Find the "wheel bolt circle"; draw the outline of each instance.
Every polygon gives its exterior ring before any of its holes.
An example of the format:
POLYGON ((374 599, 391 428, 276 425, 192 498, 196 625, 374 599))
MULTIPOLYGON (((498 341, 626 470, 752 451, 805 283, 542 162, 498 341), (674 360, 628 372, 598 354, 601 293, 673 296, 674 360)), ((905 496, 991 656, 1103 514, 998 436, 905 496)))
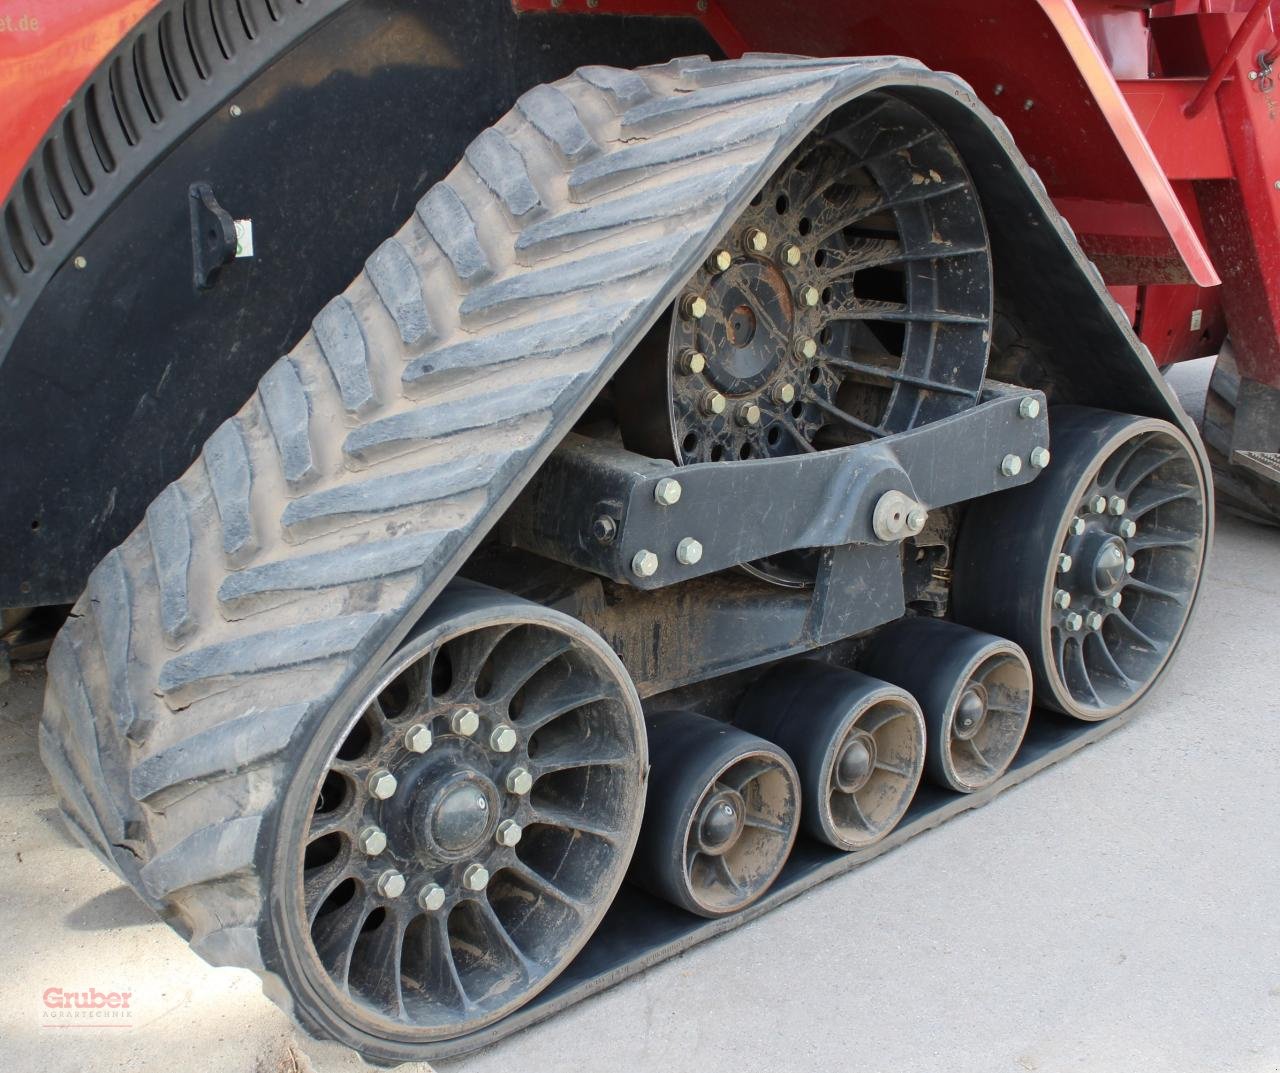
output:
POLYGON ((1132 575, 1136 566, 1136 562, 1133 556, 1129 556, 1126 558, 1125 567, 1126 573, 1132 575))
POLYGON ((470 891, 477 892, 484 890, 489 881, 489 871, 482 865, 474 862, 464 870, 462 880, 464 887, 470 891))
POLYGON ((397 788, 398 783, 394 775, 385 768, 378 768, 369 775, 366 784, 368 790, 371 796, 379 800, 387 800, 393 796, 397 788))
POLYGON ((794 351, 797 357, 807 360, 812 360, 817 354, 817 344, 815 340, 809 337, 801 337, 794 342, 794 351))
POLYGON ((404 744, 409 751, 420 754, 428 751, 433 743, 433 736, 429 727, 421 723, 416 723, 407 728, 404 735, 404 744))
POLYGON ((704 371, 706 363, 705 354, 693 348, 686 348, 680 353, 679 367, 683 373, 696 375, 704 371))
POLYGON ((797 267, 801 263, 802 257, 802 252, 799 247, 792 243, 788 243, 783 246, 781 250, 781 261, 789 267, 797 267))
POLYGON ((506 819, 499 823, 495 832, 495 838, 498 844, 511 849, 520 842, 522 835, 522 828, 514 819, 506 819))
POLYGON ((368 825, 360 829, 357 836, 357 844, 361 852, 369 856, 376 856, 380 854, 386 849, 387 841, 385 833, 375 825, 368 825))
POLYGON ((820 298, 820 293, 817 288, 811 285, 805 285, 798 291, 798 296, 802 305, 812 308, 818 305, 820 298))
POLYGON ((1072 535, 1077 536, 1083 535, 1087 528, 1087 524, 1083 518, 1075 516, 1069 524, 1069 531, 1072 535))
POLYGON ((762 253, 767 250, 769 242, 768 235, 761 229, 753 227, 744 231, 743 240, 744 248, 753 253, 762 253))
POLYGON ((376 888, 379 895, 386 898, 398 898, 403 894, 406 884, 404 876, 396 869, 388 869, 379 875, 376 882, 376 888))
POLYGON ((1053 601, 1054 606, 1062 610, 1068 609, 1071 605, 1072 601, 1072 597, 1071 593, 1065 590, 1060 589, 1054 592, 1053 601))
POLYGON ((473 735, 479 727, 479 716, 475 711, 469 708, 463 708, 453 713, 450 719, 450 726, 454 733, 466 737, 473 735))
POLYGON ((789 405, 795 400, 795 389, 793 385, 789 383, 783 383, 776 388, 774 395, 776 401, 783 405, 789 405))
POLYGON ((1068 612, 1064 619, 1064 624, 1069 631, 1074 632, 1080 630, 1083 624, 1083 617, 1077 612, 1068 612))
POLYGON ((706 300, 701 295, 684 295, 680 303, 680 312, 685 319, 697 320, 706 315, 708 307, 706 300))
POLYGON ((725 398, 720 392, 712 390, 704 394, 701 400, 701 407, 705 413, 711 416, 723 414, 726 408, 727 403, 725 398))
POLYGON ((1107 508, 1107 499, 1099 494, 1091 497, 1088 503, 1089 511, 1094 514, 1104 514, 1107 508))
POLYGON ((1127 508, 1127 502, 1123 497, 1116 495, 1110 497, 1107 503, 1108 512, 1114 516, 1122 516, 1127 508))
POLYGON ((1067 573, 1071 571, 1074 561, 1071 555, 1064 553, 1059 555, 1057 563, 1057 569, 1059 573, 1067 573))
POLYGON ((1119 533, 1126 540, 1131 539, 1137 534, 1137 524, 1131 519, 1126 518, 1121 520, 1119 527, 1119 533))
POLYGON ((1107 606, 1113 609, 1118 609, 1122 606, 1123 598, 1121 592, 1117 591, 1107 596, 1104 601, 1107 606))
POLYGON ((511 752, 515 747, 518 741, 518 736, 513 728, 508 725, 504 724, 494 728, 490 735, 489 740, 490 747, 495 751, 501 753, 511 752))
POLYGON ((1093 631, 1097 631, 1101 629, 1104 620, 1102 615, 1096 611, 1090 611, 1085 617, 1085 623, 1089 630, 1093 631))
POLYGON ((751 403, 745 403, 740 406, 737 412, 737 418, 739 423, 744 426, 753 426, 759 423, 760 419, 760 410, 757 404, 751 403))
POLYGON ((728 269, 732 263, 732 254, 726 249, 721 249, 712 253, 707 261, 707 266, 709 272, 716 273, 722 273, 728 269))
POLYGON ((511 769, 507 774, 504 781, 506 788, 510 793, 521 796, 528 793, 532 789, 533 779, 531 774, 526 768, 517 766, 511 769))
POLYGON ((446 899, 446 893, 443 887, 434 883, 429 883, 420 890, 417 896, 417 902, 420 908, 429 912, 434 912, 443 907, 446 899))

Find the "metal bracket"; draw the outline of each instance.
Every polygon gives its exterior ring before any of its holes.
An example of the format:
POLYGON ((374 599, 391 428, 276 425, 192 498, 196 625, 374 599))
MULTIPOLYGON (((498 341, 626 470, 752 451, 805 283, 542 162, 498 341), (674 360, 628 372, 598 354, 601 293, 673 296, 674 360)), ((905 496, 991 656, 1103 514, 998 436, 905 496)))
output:
POLYGON ((204 181, 190 185, 189 192, 194 284, 197 289, 210 289, 219 269, 233 260, 236 256, 238 242, 235 222, 231 215, 218 203, 210 185, 204 181))
POLYGON ((690 465, 681 468, 581 436, 569 436, 538 473, 504 520, 501 536, 516 547, 644 589, 654 589, 795 549, 895 545, 923 525, 921 517, 909 518, 914 506, 923 510, 958 503, 1029 482, 1048 461, 1048 427, 1043 394, 988 381, 981 403, 963 413, 879 441, 788 457, 690 465), (902 494, 900 523, 886 527, 875 506, 891 491, 902 494), (608 503, 607 516, 597 514, 608 503))

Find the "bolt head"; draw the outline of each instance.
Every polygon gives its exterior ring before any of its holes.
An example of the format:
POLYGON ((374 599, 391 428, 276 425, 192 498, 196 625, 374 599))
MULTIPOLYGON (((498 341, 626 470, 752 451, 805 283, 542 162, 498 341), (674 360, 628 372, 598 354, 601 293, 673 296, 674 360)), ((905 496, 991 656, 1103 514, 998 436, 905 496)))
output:
POLYGON ((701 374, 705 368, 706 362, 704 354, 692 348, 685 348, 681 353, 679 361, 680 369, 687 374, 701 374))
POLYGON ((1096 631, 1100 630, 1103 624, 1103 617, 1098 611, 1090 611, 1085 617, 1085 624, 1090 631, 1096 631))
POLYGON ((387 800, 393 796, 397 788, 398 783, 394 775, 388 769, 380 768, 372 772, 368 777, 366 785, 371 796, 379 800, 387 800))
POLYGON ((506 774, 505 784, 507 791, 518 796, 526 794, 532 789, 533 779, 531 773, 523 767, 514 767, 506 774))
POLYGON ((462 879, 464 887, 470 891, 477 892, 484 890, 490 878, 488 870, 482 864, 471 864, 464 870, 462 879))
POLYGON ((746 230, 743 236, 743 245, 750 252, 759 254, 767 250, 769 242, 768 236, 762 229, 752 227, 746 230))
POLYGON ((1042 446, 1038 446, 1033 448, 1029 455, 1029 462, 1033 469, 1043 469, 1047 467, 1051 458, 1050 450, 1042 446))
POLYGON ((385 833, 375 825, 368 825, 361 828, 357 836, 357 844, 361 852, 369 856, 376 856, 380 854, 386 849, 387 841, 385 833))
POLYGON ((1112 609, 1119 609, 1123 601, 1122 592, 1116 591, 1107 596, 1103 602, 1112 609))
POLYGON ((744 426, 753 426, 759 423, 761 414, 758 405, 751 403, 745 403, 738 408, 737 415, 738 422, 744 426))
POLYGON ((1063 553, 1058 556, 1057 569, 1059 573, 1067 573, 1072 569, 1073 563, 1073 558, 1069 554, 1063 553))
POLYGON ((703 556, 703 546, 697 539, 690 537, 680 539, 676 549, 676 556, 679 563, 688 566, 697 564, 703 556))
POLYGON ((783 405, 790 405, 794 400, 796 395, 794 385, 787 383, 779 384, 774 393, 774 397, 777 402, 783 405))
POLYGON ((706 300, 700 295, 686 295, 682 300, 680 306, 682 315, 687 319, 699 319, 706 315, 708 307, 706 300))
POLYGON ((1053 602, 1054 606, 1060 609, 1065 610, 1069 608, 1072 602, 1072 596, 1070 592, 1065 590, 1060 589, 1055 591, 1053 598, 1053 602))
POLYGON ((1133 556, 1129 556, 1126 558, 1125 567, 1126 573, 1132 575, 1135 569, 1136 562, 1133 556))
POLYGON ((491 748, 495 751, 501 753, 507 753, 512 751, 518 742, 518 736, 513 728, 504 724, 494 728, 490 735, 489 742, 491 748))
POLYGON ((798 296, 802 305, 812 308, 818 305, 820 298, 820 293, 817 288, 811 285, 805 285, 799 289, 798 296))
POLYGON ((522 828, 517 822, 511 819, 506 819, 498 824, 495 834, 495 838, 498 844, 510 848, 518 844, 522 836, 522 828))
POLYGON ((654 498, 657 503, 663 506, 672 506, 679 502, 682 494, 682 486, 678 480, 674 478, 665 477, 659 479, 654 486, 654 498))
POLYGON ((798 246, 789 243, 783 246, 781 252, 781 259, 783 263, 789 267, 798 267, 802 259, 802 252, 798 246))
POLYGON ((230 105, 229 112, 233 118, 239 118, 242 114, 242 108, 236 104, 230 105))
POLYGON ((1087 527, 1085 520, 1080 517, 1074 517, 1068 527, 1070 533, 1075 536, 1083 535, 1087 527))
POLYGON ((418 723, 412 725, 405 731, 404 740, 405 747, 412 752, 421 754, 429 750, 433 742, 433 736, 429 727, 424 724, 418 723))
POLYGON ((1014 477, 1021 473, 1022 467, 1022 461, 1019 456, 1012 454, 1007 454, 1002 460, 1000 466, 1000 470, 1003 475, 1007 477, 1014 477))
POLYGON ((81 255, 77 255, 73 261, 74 267, 78 270, 84 270, 87 266, 87 259, 81 255))
POLYGON ((1252 70, 1248 72, 1248 79, 1251 81, 1256 81, 1259 76, 1257 70, 1252 70))
POLYGON ((1074 632, 1078 631, 1082 628, 1083 622, 1083 617, 1077 612, 1068 612, 1064 619, 1064 624, 1067 630, 1074 632))
POLYGON ((406 884, 404 876, 398 871, 394 869, 389 869, 380 874, 376 882, 376 887, 378 894, 385 898, 399 898, 404 892, 406 884))
POLYGON ((723 414, 726 408, 727 404, 725 397, 717 391, 709 391, 702 397, 701 406, 704 412, 711 416, 723 414))
POLYGON ((1131 519, 1126 518, 1121 521, 1119 525, 1119 533, 1126 540, 1131 539, 1136 535, 1137 529, 1136 523, 1131 519))
POLYGON ((919 533, 923 530, 928 519, 928 512, 922 507, 916 507, 909 511, 906 518, 906 525, 908 532, 914 535, 919 533))
POLYGON ((1109 498, 1107 505, 1108 512, 1114 516, 1122 516, 1127 508, 1127 502, 1123 497, 1116 495, 1109 498))
POLYGON ((615 521, 610 517, 601 515, 595 518, 592 523, 591 531, 594 539, 603 544, 611 543, 616 536, 617 526, 615 521))
POLYGON ((446 891, 436 883, 429 883, 420 890, 417 896, 417 903, 424 911, 434 912, 443 907, 446 899, 446 891))
POLYGON ((1105 497, 1098 495, 1091 498, 1088 503, 1089 511, 1094 514, 1104 514, 1107 508, 1107 501, 1105 497))
POLYGON ((796 356, 804 360, 811 360, 816 356, 818 348, 815 340, 807 337, 803 337, 796 340, 794 347, 794 351, 796 356))
POLYGON ((454 712, 450 718, 450 727, 453 732, 461 736, 468 737, 474 734, 479 727, 479 716, 473 709, 464 708, 454 712))
POLYGON ((641 549, 635 553, 631 564, 633 573, 642 578, 652 577, 657 571, 659 564, 658 556, 649 549, 641 549))
POLYGON ((707 261, 707 270, 713 273, 722 273, 730 267, 732 263, 732 254, 726 249, 720 249, 711 254, 707 261))
POLYGON ((1020 400, 1018 411, 1020 417, 1024 419, 1035 419, 1040 415, 1041 409, 1041 404, 1038 398, 1031 396, 1026 396, 1020 400))

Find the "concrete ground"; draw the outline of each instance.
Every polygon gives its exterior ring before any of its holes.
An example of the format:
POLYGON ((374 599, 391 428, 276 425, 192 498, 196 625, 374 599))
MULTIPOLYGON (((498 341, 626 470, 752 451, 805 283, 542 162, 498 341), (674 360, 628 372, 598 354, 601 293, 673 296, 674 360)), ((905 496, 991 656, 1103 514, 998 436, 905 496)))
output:
MULTIPOLYGON (((702 946, 479 1055, 438 1068, 478 1073, 620 1069, 710 1073, 807 1070, 910 1071, 1264 1072, 1280 1066, 1280 535, 1227 518, 1221 521, 1201 603, 1178 658, 1134 722, 1031 781, 734 933, 702 946)), ((248 972, 209 968, 63 831, 35 744, 44 672, 26 667, 0 690, 0 916, 8 936, 0 948, 0 1068, 14 1073, 111 1070, 323 1073, 362 1068, 351 1054, 298 1037, 248 972), (132 992, 129 1026, 62 1031, 41 1025, 41 995, 49 988, 132 992)))

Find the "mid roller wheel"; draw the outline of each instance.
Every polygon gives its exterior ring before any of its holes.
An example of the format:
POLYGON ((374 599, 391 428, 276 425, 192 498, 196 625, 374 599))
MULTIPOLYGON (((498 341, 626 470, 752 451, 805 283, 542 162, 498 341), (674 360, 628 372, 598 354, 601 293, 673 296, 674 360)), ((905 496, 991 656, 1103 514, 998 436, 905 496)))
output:
POLYGON ((796 770, 787 755, 775 745, 729 725, 687 710, 652 713, 646 719, 651 745, 651 801, 636 851, 631 877, 651 891, 693 913, 709 918, 726 915, 748 906, 766 892, 784 866, 797 834, 800 794, 796 770))
POLYGON ((1204 476, 1193 448, 1180 431, 1164 421, 1078 407, 1058 407, 1050 414, 1053 454, 1051 465, 1035 482, 976 503, 963 520, 954 569, 954 613, 958 620, 1013 638, 1027 651, 1035 674, 1038 701, 1079 719, 1097 721, 1125 711, 1149 689, 1164 667, 1183 630, 1197 590, 1206 548, 1207 511, 1204 476))
POLYGON ((904 815, 920 782, 925 756, 925 721, 919 706, 911 695, 897 686, 814 659, 787 660, 754 683, 739 705, 736 724, 782 747, 795 762, 803 792, 802 825, 811 836, 847 852, 872 845, 890 832, 904 815))
POLYGON ((405 1044, 428 1042, 476 1030, 521 1005, 553 980, 591 934, 624 876, 639 828, 647 753, 638 700, 623 666, 600 639, 568 616, 477 586, 449 590, 391 660, 375 685, 346 718, 336 718, 311 749, 285 805, 280 857, 293 876, 277 909, 288 943, 284 953, 297 971, 309 1001, 303 1016, 405 1044))

